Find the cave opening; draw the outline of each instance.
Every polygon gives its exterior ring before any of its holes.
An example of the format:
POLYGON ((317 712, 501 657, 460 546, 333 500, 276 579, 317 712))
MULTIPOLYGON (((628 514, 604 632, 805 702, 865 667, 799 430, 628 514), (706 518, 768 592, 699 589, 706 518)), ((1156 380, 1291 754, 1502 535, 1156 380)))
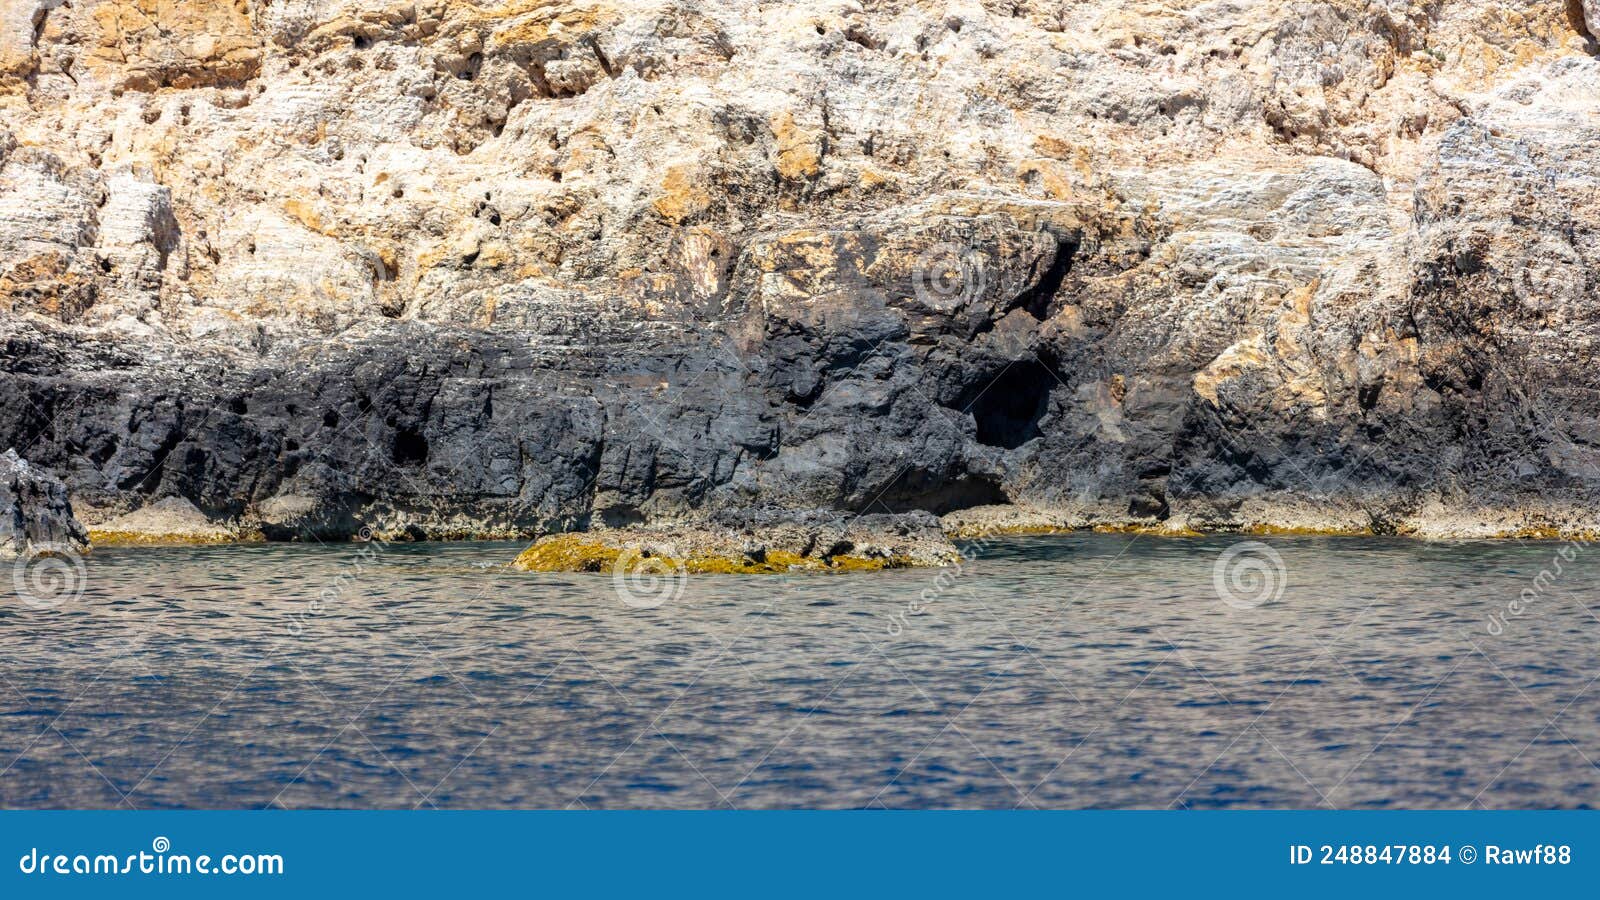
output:
POLYGON ((988 478, 968 473, 952 478, 918 470, 909 470, 901 473, 894 483, 880 493, 873 504, 891 512, 927 511, 939 515, 973 507, 1009 504, 1009 498, 997 483, 988 478))
POLYGON ((1036 359, 1012 363, 971 401, 966 408, 974 417, 978 442, 987 446, 1014 449, 1041 435, 1040 423, 1047 412, 1050 393, 1058 382, 1054 374, 1036 359))
POLYGON ((429 459, 429 446, 424 436, 416 428, 403 428, 395 434, 392 446, 392 458, 396 464, 404 466, 420 466, 429 459))

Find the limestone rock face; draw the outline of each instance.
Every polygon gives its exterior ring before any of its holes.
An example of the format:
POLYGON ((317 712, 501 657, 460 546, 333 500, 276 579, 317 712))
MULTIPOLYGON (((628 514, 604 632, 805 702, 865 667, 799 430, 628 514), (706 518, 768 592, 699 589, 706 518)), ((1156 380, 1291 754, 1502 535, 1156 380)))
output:
POLYGON ((28 553, 58 553, 77 550, 87 545, 87 534, 73 516, 65 485, 58 479, 29 465, 12 450, 7 450, 0 458, 0 558, 9 558, 28 553))
POLYGON ((165 501, 197 534, 511 536, 579 526, 642 527, 759 506, 896 514, 1021 505, 1042 521, 1203 528, 1261 525, 1468 534, 1600 527, 1600 375, 1596 371, 1600 65, 1592 0, 1122 2, 1039 0, 714 0, 226 0, 0 0, 0 437, 64 479, 84 520, 96 527, 165 501))

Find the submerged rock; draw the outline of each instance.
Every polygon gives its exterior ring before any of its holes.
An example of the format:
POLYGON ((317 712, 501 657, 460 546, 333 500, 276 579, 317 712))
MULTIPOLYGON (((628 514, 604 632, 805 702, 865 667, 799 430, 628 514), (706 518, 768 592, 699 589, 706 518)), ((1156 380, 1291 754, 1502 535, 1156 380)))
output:
POLYGON ((0 559, 30 554, 75 552, 87 547, 87 533, 74 517, 66 487, 59 479, 28 464, 13 450, 7 450, 0 458, 0 559))
POLYGON ((728 511, 698 525, 616 528, 548 535, 538 539, 514 561, 514 567, 526 571, 608 572, 637 560, 651 560, 663 568, 695 574, 769 574, 796 571, 861 571, 946 565, 957 561, 960 554, 940 530, 937 518, 925 513, 848 516, 834 512, 728 511))

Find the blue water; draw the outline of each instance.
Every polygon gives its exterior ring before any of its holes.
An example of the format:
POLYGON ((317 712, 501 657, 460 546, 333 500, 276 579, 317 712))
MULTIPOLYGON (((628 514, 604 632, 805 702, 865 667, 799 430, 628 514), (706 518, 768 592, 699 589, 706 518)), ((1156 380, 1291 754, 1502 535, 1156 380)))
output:
POLYGON ((608 575, 530 575, 501 569, 521 548, 511 544, 286 545, 96 551, 85 560, 80 587, 51 608, 0 604, 0 807, 740 807, 1590 807, 1600 801, 1600 700, 1591 688, 1600 667, 1600 550, 1516 542, 1444 544, 1373 538, 1269 538, 1263 581, 1215 579, 1235 538, 1192 540, 1081 534, 990 543, 965 570, 780 577, 674 577, 618 583, 608 575))

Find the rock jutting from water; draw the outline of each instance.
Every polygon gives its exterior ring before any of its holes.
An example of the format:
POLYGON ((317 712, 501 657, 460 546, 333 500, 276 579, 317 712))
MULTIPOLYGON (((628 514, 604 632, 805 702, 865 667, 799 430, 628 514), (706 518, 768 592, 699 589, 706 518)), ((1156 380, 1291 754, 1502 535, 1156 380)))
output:
POLYGON ((87 546, 87 533, 73 515, 66 486, 58 479, 30 465, 13 450, 8 450, 0 456, 0 559, 31 555, 77 552, 87 546))
POLYGON ((1458 536, 1600 530, 1600 375, 1591 364, 1600 330, 1600 75, 1593 0, 1409 2, 882 2, 367 0, 169 4, 137 0, 0 0, 0 440, 65 482, 78 517, 106 541, 501 537, 691 527, 746 508, 947 516, 953 534, 1071 527, 1357 531, 1458 536))
POLYGON ((663 568, 693 574, 775 574, 799 571, 861 571, 946 565, 959 561, 960 554, 941 529, 939 519, 928 513, 850 515, 828 510, 725 510, 714 514, 705 521, 687 524, 595 529, 583 532, 565 532, 540 537, 514 561, 514 567, 526 571, 608 572, 639 567, 639 560, 654 560, 663 568))

